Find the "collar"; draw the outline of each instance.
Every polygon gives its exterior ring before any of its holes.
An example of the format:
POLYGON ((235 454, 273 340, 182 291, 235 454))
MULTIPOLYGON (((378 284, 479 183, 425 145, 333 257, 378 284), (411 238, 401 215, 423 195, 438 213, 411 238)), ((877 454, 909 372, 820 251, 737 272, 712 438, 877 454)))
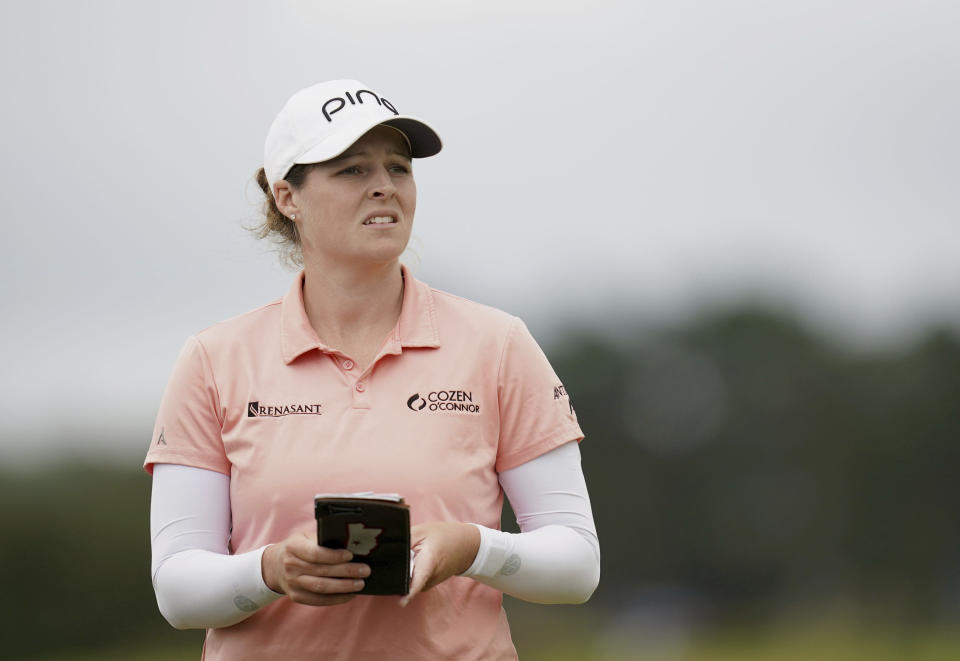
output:
MULTIPOLYGON (((386 353, 400 353, 403 348, 439 348, 440 344, 433 293, 427 285, 417 280, 410 274, 405 266, 401 264, 401 273, 404 280, 404 289, 400 315, 397 324, 385 342, 384 349, 386 353)), ((311 325, 305 311, 303 288, 306 273, 302 270, 295 279, 290 289, 281 302, 280 334, 281 352, 284 362, 288 365, 304 353, 316 349, 330 353, 336 351, 322 342, 311 325)))

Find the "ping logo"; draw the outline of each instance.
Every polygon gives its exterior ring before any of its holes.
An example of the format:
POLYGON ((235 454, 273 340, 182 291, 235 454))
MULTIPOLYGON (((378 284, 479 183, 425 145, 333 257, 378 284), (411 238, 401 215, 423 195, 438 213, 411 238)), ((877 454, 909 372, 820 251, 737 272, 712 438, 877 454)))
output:
POLYGON ((281 405, 277 404, 269 405, 263 405, 258 401, 248 402, 247 417, 281 417, 289 415, 322 415, 321 409, 322 404, 318 403, 306 404, 293 404, 281 405))
POLYGON ((363 89, 355 91, 353 95, 348 91, 344 92, 344 97, 337 96, 325 101, 321 108, 324 116, 329 123, 333 121, 332 116, 344 109, 349 101, 350 105, 364 104, 364 94, 369 95, 368 102, 373 102, 369 99, 386 108, 395 115, 399 114, 393 105, 384 98, 369 90, 363 89), (328 111, 328 106, 332 104, 336 106, 328 111), (356 98, 354 101, 354 94, 356 98))

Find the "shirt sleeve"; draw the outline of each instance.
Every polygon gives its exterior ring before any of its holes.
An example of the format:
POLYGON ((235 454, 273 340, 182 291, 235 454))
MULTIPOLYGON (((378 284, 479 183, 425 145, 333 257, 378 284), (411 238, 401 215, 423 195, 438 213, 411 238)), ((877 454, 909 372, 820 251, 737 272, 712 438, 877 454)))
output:
POLYGON ((219 394, 208 356, 199 338, 189 337, 178 358, 162 399, 149 449, 144 464, 145 471, 152 474, 154 463, 167 463, 185 465, 230 474, 230 463, 224 451, 221 434, 223 418, 219 394))
POLYGON ((569 395, 541 349, 521 320, 515 318, 507 335, 500 361, 498 380, 498 399, 500 414, 500 434, 496 470, 501 472, 517 466, 570 441, 580 441, 583 437, 569 395))

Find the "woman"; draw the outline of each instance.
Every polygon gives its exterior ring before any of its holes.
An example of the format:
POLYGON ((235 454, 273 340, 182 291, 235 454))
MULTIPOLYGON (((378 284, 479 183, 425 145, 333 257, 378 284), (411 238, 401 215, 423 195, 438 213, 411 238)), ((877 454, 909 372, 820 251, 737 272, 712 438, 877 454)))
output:
POLYGON ((501 605, 503 592, 541 603, 581 603, 591 596, 599 578, 599 549, 577 448, 582 435, 564 388, 521 321, 502 312, 431 289, 413 278, 398 261, 410 235, 417 200, 410 159, 435 155, 442 143, 426 123, 399 113, 389 101, 355 80, 322 83, 296 93, 279 113, 268 134, 259 181, 267 197, 265 233, 280 237, 303 268, 285 298, 207 329, 187 340, 164 395, 145 467, 153 476, 151 515, 154 585, 161 612, 177 628, 208 628, 204 659, 512 659, 517 657, 501 605), (404 598, 356 595, 370 569, 347 551, 318 547, 312 504, 314 492, 399 492, 410 506, 414 560, 410 592, 404 598), (504 492, 517 513, 521 534, 498 531, 504 492))

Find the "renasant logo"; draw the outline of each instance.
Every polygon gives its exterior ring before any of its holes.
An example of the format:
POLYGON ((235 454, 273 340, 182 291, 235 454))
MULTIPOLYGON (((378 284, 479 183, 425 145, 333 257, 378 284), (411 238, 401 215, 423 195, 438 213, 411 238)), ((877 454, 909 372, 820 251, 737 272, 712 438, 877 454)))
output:
POLYGON ((322 415, 321 409, 322 405, 318 403, 310 404, 266 405, 262 405, 257 401, 253 401, 248 403, 247 417, 280 417, 290 415, 322 415))
POLYGON ((479 413, 480 405, 473 402, 472 391, 454 390, 442 390, 429 392, 424 399, 418 392, 407 399, 407 407, 414 411, 421 411, 425 409, 432 411, 454 411, 472 413, 479 413))

